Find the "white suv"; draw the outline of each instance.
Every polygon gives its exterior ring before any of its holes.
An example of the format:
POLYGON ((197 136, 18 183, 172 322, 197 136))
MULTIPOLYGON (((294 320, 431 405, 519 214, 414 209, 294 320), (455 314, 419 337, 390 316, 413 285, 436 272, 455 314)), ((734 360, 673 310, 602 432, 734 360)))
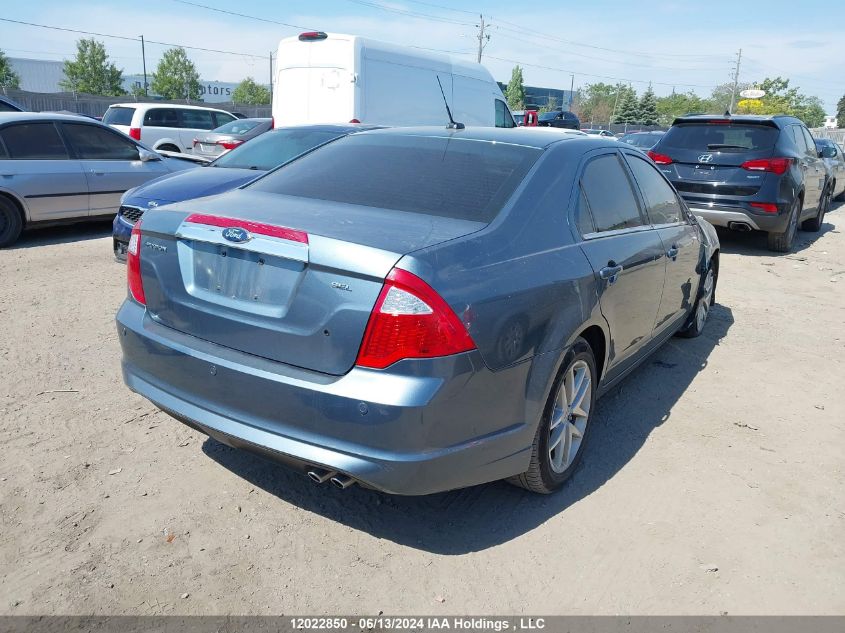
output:
POLYGON ((222 110, 198 106, 166 104, 162 103, 123 103, 110 106, 103 117, 104 123, 157 150, 192 153, 193 141, 197 133, 214 129, 237 119, 231 113, 222 110))

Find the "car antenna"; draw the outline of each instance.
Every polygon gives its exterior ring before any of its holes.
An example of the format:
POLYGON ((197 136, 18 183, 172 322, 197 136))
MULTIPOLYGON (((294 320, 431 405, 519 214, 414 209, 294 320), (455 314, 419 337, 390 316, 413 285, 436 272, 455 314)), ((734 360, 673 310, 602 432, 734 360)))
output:
POLYGON ((447 125, 447 129, 465 129, 465 125, 463 123, 457 122, 454 120, 446 98, 445 93, 442 87, 439 76, 436 77, 444 102, 449 120, 449 124, 447 125))

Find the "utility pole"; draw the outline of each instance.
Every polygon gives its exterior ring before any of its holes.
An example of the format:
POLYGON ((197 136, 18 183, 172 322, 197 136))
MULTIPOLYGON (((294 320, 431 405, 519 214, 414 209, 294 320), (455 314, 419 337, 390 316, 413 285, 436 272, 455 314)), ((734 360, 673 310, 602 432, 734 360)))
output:
POLYGON ((568 108, 571 113, 572 109, 573 100, 574 92, 574 74, 572 74, 571 77, 571 84, 569 98, 569 104, 568 108))
POLYGON ((142 35, 140 36, 142 51, 143 75, 143 88, 145 97, 148 96, 148 88, 147 75, 145 53, 145 47, 144 36, 142 35))
POLYGON ((734 109, 736 93, 737 89, 740 72, 742 49, 739 49, 736 64, 731 95, 731 102, 728 110, 729 114, 732 114, 734 109))
POLYGON ((490 35, 486 31, 490 25, 485 23, 484 16, 480 14, 480 24, 478 25, 479 31, 477 38, 478 42, 477 61, 480 65, 483 51, 490 39, 490 35))

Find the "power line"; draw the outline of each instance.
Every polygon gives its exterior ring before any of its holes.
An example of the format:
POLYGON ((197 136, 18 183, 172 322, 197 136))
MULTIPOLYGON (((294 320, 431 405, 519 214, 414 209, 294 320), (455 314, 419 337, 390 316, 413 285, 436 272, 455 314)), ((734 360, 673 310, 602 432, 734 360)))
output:
POLYGON ((309 27, 301 26, 283 22, 267 18, 239 13, 210 6, 186 0, 172 0, 175 2, 224 14, 251 19, 267 23, 275 24, 284 26, 303 31, 316 30, 309 27))
POLYGON ((419 12, 383 5, 378 3, 365 0, 347 0, 345 1, 365 6, 404 16, 425 19, 437 22, 446 23, 464 26, 475 26, 473 23, 463 22, 449 18, 441 17, 426 13, 419 12))
POLYGON ((473 16, 478 14, 478 12, 464 9, 458 9, 442 5, 426 2, 419 0, 405 0, 408 2, 425 6, 447 10, 460 13, 468 14, 473 16))
MULTIPOLYGON (((80 30, 63 27, 59 27, 28 22, 0 17, 0 21, 10 23, 65 32, 130 41, 138 43, 140 38, 80 30)), ((226 50, 206 48, 194 46, 150 40, 146 40, 146 43, 174 47, 179 47, 187 49, 253 58, 264 58, 264 55, 258 55, 226 50)))
POLYGON ((621 54, 641 56, 653 58, 660 57, 697 58, 714 59, 715 57, 711 55, 693 54, 674 54, 661 52, 659 55, 645 52, 625 50, 603 47, 562 38, 532 29, 527 28, 505 20, 497 19, 499 23, 505 24, 515 28, 500 27, 500 28, 525 35, 529 35, 572 45, 621 54))

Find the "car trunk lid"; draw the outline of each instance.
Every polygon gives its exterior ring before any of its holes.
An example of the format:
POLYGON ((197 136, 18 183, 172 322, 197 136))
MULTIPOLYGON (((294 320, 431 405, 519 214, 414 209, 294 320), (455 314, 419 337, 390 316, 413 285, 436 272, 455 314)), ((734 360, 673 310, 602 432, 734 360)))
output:
POLYGON ((327 374, 341 375, 353 367, 369 316, 388 273, 404 254, 479 230, 483 223, 250 191, 239 191, 216 197, 163 208, 144 216, 141 245, 142 272, 148 312, 157 322, 226 347, 327 374))

